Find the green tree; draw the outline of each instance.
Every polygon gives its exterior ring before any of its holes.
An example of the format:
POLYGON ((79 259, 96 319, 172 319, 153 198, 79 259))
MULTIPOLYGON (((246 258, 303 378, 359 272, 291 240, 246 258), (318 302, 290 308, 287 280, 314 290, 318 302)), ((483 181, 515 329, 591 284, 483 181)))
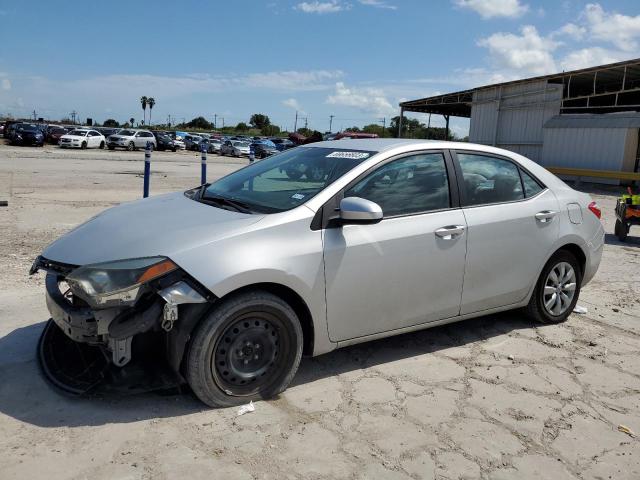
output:
POLYGON ((237 124, 235 128, 237 131, 241 131, 243 132, 249 130, 249 126, 245 123, 243 122, 241 122, 237 124))
POLYGON ((263 114, 253 114, 250 119, 249 123, 255 128, 260 129, 264 128, 266 126, 270 125, 270 120, 268 116, 263 114))
POLYGON ((314 132, 310 129, 306 128, 299 128, 296 132, 307 137, 311 136, 313 133, 314 132))
POLYGON ((156 103, 154 98, 153 97, 149 97, 147 100, 147 103, 149 107, 150 112, 149 119, 149 125, 151 125, 151 122, 152 110, 155 104, 156 103))
POLYGON ((209 122, 203 117, 199 116, 184 124, 185 127, 196 129, 207 130, 213 130, 213 124, 209 122))
POLYGON ((266 136, 272 136, 279 135, 281 130, 279 129, 281 128, 275 125, 267 125, 261 129, 261 135, 266 136))
POLYGON ((359 127, 355 126, 351 127, 348 128, 344 130, 347 132, 354 132, 356 133, 361 131, 359 127))
POLYGON ((103 125, 105 127, 115 128, 120 127, 120 126, 119 122, 114 119, 106 119, 103 125))
POLYGON ((146 109, 148 101, 148 99, 145 95, 140 98, 140 102, 143 110, 143 125, 146 121, 146 109))

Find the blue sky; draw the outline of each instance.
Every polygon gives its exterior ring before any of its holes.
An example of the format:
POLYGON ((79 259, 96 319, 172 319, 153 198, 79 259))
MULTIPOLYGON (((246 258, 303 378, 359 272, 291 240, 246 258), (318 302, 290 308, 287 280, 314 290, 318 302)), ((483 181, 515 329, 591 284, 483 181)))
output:
MULTIPOLYGON (((602 1, 466 0, 235 0, 231 2, 139 0, 96 2, 34 0, 29 2, 0 0, 0 114, 27 115, 35 109, 39 117, 60 118, 75 110, 82 118, 91 117, 97 120, 143 118, 138 99, 143 95, 155 97, 154 119, 166 121, 168 114, 178 120, 202 116, 224 118, 227 125, 247 120, 252 113, 266 113, 277 124, 292 129, 296 108, 311 128, 327 131, 330 115, 334 115, 333 130, 380 121, 398 114, 398 102, 495 82, 616 61, 640 56, 640 3, 636 0, 602 1)), ((457 119, 452 125, 457 134, 465 134, 468 122, 457 119)), ((433 125, 443 121, 433 117, 433 125)))

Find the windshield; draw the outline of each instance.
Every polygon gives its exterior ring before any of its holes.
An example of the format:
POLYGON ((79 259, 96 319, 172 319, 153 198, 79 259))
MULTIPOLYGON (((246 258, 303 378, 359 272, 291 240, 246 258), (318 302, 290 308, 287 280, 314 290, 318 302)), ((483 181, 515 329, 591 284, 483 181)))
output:
POLYGON ((80 136, 85 136, 87 135, 87 131, 77 130, 73 130, 67 135, 80 136))
POLYGON ((130 130, 123 130, 119 132, 118 135, 125 136, 134 136, 135 134, 135 132, 130 130))
POLYGON ((24 124, 19 127, 18 126, 18 130, 23 131, 31 131, 29 132, 39 131, 39 128, 35 125, 24 124))
POLYGON ((232 142, 233 146, 240 147, 248 147, 249 145, 249 143, 247 142, 236 141, 232 142))
POLYGON ((234 201, 243 204, 251 211, 263 213, 275 213, 285 211, 296 207, 307 201, 350 170, 377 152, 315 147, 299 147, 273 156, 237 171, 209 185, 203 193, 201 200, 221 198, 234 201))

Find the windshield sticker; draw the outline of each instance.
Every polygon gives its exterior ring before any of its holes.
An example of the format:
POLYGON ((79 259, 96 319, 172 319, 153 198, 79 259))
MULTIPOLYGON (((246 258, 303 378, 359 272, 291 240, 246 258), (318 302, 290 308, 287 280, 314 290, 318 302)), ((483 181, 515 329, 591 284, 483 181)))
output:
POLYGON ((369 158, 370 154, 365 152, 347 151, 335 151, 325 157, 328 158, 332 158, 355 159, 364 159, 369 158))
POLYGON ((292 194, 291 198, 297 200, 301 200, 305 198, 305 195, 303 194, 297 193, 293 195, 292 194))

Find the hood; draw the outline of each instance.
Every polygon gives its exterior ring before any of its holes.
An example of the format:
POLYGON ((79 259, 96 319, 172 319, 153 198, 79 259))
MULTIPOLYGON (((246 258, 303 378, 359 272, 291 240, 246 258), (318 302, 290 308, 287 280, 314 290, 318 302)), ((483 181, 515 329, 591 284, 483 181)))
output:
POLYGON ((73 135, 65 134, 60 137, 60 138, 77 139, 83 139, 88 138, 85 136, 73 135))
POLYGON ((126 139, 133 138, 133 136, 124 136, 116 134, 112 135, 111 134, 110 138, 117 139, 126 139))
POLYGON ((75 265, 83 265, 132 258, 155 256, 166 256, 170 258, 175 254, 240 233, 249 226, 263 219, 264 215, 252 215, 235 212, 200 203, 187 197, 181 191, 122 204, 107 210, 72 230, 46 247, 42 254, 46 258, 53 261, 75 265))

